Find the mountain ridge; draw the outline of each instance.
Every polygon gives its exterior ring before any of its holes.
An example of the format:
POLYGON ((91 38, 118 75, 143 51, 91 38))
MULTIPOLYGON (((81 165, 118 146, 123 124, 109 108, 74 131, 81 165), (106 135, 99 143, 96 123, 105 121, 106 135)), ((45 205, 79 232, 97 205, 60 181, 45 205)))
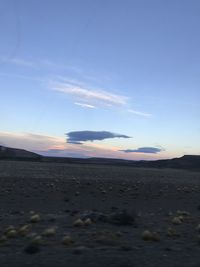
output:
POLYGON ((115 165, 135 167, 158 168, 167 168, 180 169, 200 171, 200 155, 185 155, 179 158, 166 159, 150 161, 144 160, 137 161, 133 160, 120 159, 106 158, 90 157, 92 158, 83 158, 61 157, 55 157, 43 156, 33 152, 28 151, 23 149, 6 147, 4 146, 0 146, 0 160, 13 160, 36 161, 46 162, 65 163, 89 164, 108 165, 115 165))

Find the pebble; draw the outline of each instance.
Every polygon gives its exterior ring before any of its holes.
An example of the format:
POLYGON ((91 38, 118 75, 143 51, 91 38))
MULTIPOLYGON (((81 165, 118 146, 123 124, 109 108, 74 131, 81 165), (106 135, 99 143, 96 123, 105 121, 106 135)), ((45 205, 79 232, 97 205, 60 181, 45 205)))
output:
POLYGON ((22 236, 26 236, 27 235, 30 228, 30 225, 26 224, 28 225, 21 226, 18 230, 18 234, 22 236))
POLYGON ((39 214, 35 214, 31 216, 30 219, 31 224, 32 223, 36 223, 40 221, 41 219, 39 214))
POLYGON ((48 228, 44 230, 42 234, 44 236, 51 237, 49 236, 54 236, 56 232, 56 229, 54 228, 48 228))
POLYGON ((80 219, 77 219, 73 224, 73 226, 77 227, 81 227, 84 226, 84 222, 80 219))
POLYGON ((66 246, 69 246, 74 243, 73 238, 72 240, 71 236, 67 235, 68 236, 64 236, 62 240, 62 244, 66 246))
POLYGON ((152 232, 148 230, 145 230, 142 234, 142 239, 146 241, 160 241, 160 237, 159 236, 156 232, 152 232))
POLYGON ((180 217, 174 217, 171 222, 176 225, 178 225, 182 224, 182 221, 180 217))
POLYGON ((88 226, 92 224, 92 220, 89 218, 88 218, 84 221, 84 225, 88 226))
POLYGON ((6 233, 7 238, 13 238, 17 237, 17 231, 14 229, 11 230, 6 233))

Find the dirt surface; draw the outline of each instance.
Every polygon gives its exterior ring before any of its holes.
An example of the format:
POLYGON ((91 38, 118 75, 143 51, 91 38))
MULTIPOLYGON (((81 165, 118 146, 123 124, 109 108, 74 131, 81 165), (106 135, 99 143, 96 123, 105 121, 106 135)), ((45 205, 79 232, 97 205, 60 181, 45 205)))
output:
POLYGON ((90 266, 145 267, 167 266, 178 267, 196 267, 200 266, 200 215, 200 173, 194 172, 167 169, 163 170, 126 167, 110 166, 28 162, 0 161, 0 267, 11 267, 18 266, 22 267, 29 266, 33 267, 40 266, 67 266, 71 267, 80 266, 90 266), (67 241, 63 243, 63 236, 67 241))

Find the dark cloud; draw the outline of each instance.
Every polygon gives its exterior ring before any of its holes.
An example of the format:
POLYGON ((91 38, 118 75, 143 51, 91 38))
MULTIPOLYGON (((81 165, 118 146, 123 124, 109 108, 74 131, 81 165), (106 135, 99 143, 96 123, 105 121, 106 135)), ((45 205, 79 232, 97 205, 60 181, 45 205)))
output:
POLYGON ((78 144, 82 144, 82 143, 87 141, 102 140, 110 138, 130 138, 130 137, 125 135, 119 134, 114 133, 106 131, 74 131, 66 134, 67 138, 67 143, 78 144))
POLYGON ((139 147, 141 148, 133 149, 120 150, 118 151, 122 151, 126 153, 144 153, 155 154, 160 152, 164 150, 163 148, 151 147, 139 147))

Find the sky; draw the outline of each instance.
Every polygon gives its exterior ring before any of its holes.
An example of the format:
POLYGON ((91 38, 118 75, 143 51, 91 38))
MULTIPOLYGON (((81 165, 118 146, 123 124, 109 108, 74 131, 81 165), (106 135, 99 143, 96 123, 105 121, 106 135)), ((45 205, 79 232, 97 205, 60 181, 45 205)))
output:
POLYGON ((186 154, 200 154, 200 110, 199 106, 200 92, 200 0, 57 0, 0 0, 0 33, 1 37, 0 48, 0 145, 27 149, 45 155, 56 156, 120 158, 138 160, 151 160, 180 157, 186 154))

